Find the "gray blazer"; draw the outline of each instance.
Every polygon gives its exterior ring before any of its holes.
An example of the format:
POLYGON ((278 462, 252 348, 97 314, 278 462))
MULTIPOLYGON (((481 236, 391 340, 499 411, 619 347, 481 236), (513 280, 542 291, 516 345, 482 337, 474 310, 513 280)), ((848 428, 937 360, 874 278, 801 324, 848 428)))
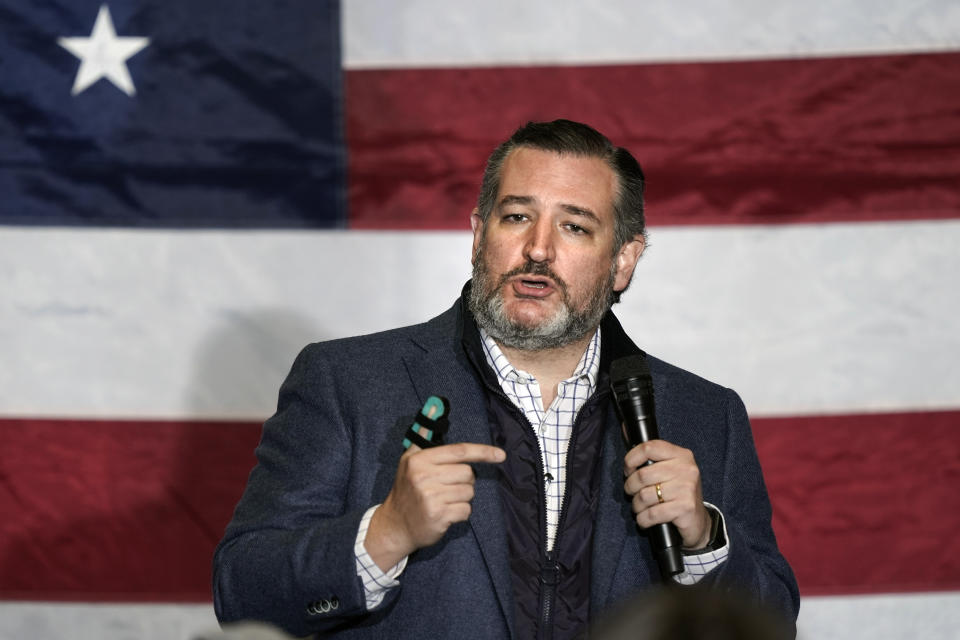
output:
MULTIPOLYGON (((255 468, 214 558, 213 595, 219 621, 262 620, 279 626, 295 636, 330 633, 346 638, 513 638, 513 608, 508 553, 495 468, 475 464, 477 479, 471 519, 451 527, 440 543, 412 554, 398 586, 374 612, 366 612, 363 587, 356 573, 354 543, 364 510, 382 501, 391 489, 404 431, 429 395, 444 395, 450 400, 451 420, 446 442, 491 443, 484 395, 474 369, 461 347, 462 311, 459 299, 450 310, 423 324, 371 335, 308 345, 300 354, 281 388, 277 412, 264 425, 255 468)), ((693 451, 701 471, 704 497, 724 513, 730 547, 729 558, 703 582, 734 587, 796 619, 799 597, 793 573, 779 551, 770 525, 771 510, 743 404, 735 393, 657 359, 648 358, 655 385, 660 437, 693 451)), ((614 411, 610 411, 602 452, 602 483, 594 533, 591 584, 591 617, 660 581, 646 538, 638 532, 623 492, 622 460, 625 453, 614 411)), ((611 312, 602 324, 604 350, 616 334, 628 340, 611 312)))

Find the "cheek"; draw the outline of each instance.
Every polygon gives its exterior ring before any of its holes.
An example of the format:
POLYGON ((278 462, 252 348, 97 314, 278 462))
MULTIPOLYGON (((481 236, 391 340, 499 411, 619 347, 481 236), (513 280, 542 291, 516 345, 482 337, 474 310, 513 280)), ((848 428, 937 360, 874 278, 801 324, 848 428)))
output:
MULTIPOLYGON (((484 259, 487 265, 497 270, 509 270, 511 263, 517 260, 516 252, 512 250, 508 244, 487 241, 483 248, 484 259)), ((522 255, 520 259, 522 262, 522 255)))
POLYGON ((610 272, 610 263, 596 258, 585 257, 571 262, 566 270, 571 281, 579 283, 580 287, 592 289, 597 283, 604 282, 609 278, 610 272))

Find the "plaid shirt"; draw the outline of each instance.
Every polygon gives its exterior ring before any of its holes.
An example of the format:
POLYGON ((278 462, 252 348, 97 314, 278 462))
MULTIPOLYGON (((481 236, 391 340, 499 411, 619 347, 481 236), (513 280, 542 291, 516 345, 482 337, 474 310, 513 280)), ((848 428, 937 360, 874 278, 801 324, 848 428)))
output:
POLYGON ((556 396, 550 407, 544 408, 540 384, 533 376, 512 366, 493 339, 481 327, 480 331, 487 362, 496 373, 499 384, 506 395, 526 416, 538 438, 543 464, 547 522, 547 537, 546 546, 548 551, 553 548, 566 484, 566 456, 573 431, 573 426, 578 412, 596 389, 599 370, 600 350, 600 330, 595 332, 571 377, 559 383, 556 396))

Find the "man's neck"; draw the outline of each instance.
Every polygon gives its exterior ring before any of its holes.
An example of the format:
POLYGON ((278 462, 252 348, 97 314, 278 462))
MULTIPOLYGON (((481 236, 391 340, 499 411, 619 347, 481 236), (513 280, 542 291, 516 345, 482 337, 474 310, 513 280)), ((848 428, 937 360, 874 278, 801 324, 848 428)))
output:
POLYGON ((577 341, 560 347, 533 351, 507 347, 497 342, 499 348, 514 367, 530 374, 539 382, 544 409, 549 407, 556 395, 558 383, 572 376, 595 333, 595 329, 577 341))

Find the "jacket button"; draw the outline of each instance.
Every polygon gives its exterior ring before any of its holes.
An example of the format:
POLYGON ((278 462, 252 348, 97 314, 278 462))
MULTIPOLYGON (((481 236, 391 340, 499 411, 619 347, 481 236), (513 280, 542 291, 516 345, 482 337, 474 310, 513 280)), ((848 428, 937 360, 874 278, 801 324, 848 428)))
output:
POLYGON ((309 603, 306 610, 309 615, 318 615, 338 609, 340 604, 337 596, 330 599, 323 599, 309 603))

